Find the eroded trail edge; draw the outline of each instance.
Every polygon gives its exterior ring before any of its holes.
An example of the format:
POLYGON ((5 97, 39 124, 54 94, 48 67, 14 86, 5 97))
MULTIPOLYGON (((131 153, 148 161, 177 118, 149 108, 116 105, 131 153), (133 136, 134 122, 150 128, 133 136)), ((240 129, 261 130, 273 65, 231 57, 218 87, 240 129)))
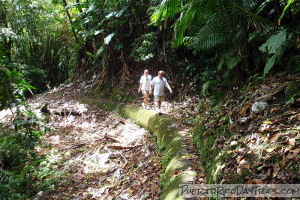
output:
POLYGON ((162 199, 168 200, 185 199, 179 195, 179 184, 194 183, 205 183, 205 180, 202 167, 197 152, 193 148, 192 137, 189 133, 190 130, 180 128, 175 120, 167 116, 158 115, 156 112, 147 110, 130 105, 112 103, 104 100, 86 97, 81 99, 82 102, 89 105, 95 105, 110 111, 115 111, 122 116, 133 120, 138 124, 147 129, 156 136, 158 145, 163 151, 164 156, 162 161, 164 169, 161 181, 162 181, 163 188, 162 199))
POLYGON ((105 200, 160 199, 161 195, 160 178, 162 168, 161 165, 161 154, 152 135, 145 129, 137 125, 130 120, 124 118, 119 115, 91 105, 84 104, 77 100, 75 96, 66 95, 65 91, 61 90, 62 92, 51 91, 41 95, 37 95, 29 99, 28 103, 36 114, 41 117, 46 115, 39 109, 48 102, 47 109, 51 112, 46 116, 49 120, 47 125, 51 130, 41 138, 42 144, 38 146, 38 153, 46 158, 40 165, 40 170, 48 170, 48 173, 41 173, 45 177, 35 177, 49 184, 54 184, 46 190, 40 192, 33 198, 40 199, 101 199, 105 200))

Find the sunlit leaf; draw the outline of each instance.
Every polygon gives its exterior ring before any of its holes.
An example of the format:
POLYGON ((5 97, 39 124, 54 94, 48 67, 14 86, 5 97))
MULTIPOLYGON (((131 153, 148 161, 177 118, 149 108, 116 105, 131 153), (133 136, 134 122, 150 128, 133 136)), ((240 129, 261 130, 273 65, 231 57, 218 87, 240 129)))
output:
POLYGON ((108 45, 111 41, 112 38, 114 37, 115 33, 111 33, 113 34, 110 34, 106 37, 104 39, 104 44, 108 45))
POLYGON ((104 47, 102 46, 99 50, 98 48, 96 55, 98 56, 104 51, 104 47))
POLYGON ((127 10, 128 6, 125 6, 122 10, 115 14, 115 17, 120 18, 118 17, 122 16, 123 13, 127 10))

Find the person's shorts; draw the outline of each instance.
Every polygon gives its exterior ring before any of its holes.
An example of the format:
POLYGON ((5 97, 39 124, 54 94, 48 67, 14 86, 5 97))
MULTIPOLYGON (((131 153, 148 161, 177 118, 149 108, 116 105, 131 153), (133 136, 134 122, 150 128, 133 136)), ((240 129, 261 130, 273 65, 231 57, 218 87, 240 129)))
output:
POLYGON ((165 96, 154 96, 154 101, 157 102, 163 102, 165 98, 165 96))
POLYGON ((149 91, 147 90, 142 90, 142 94, 145 95, 145 94, 149 95, 149 91))

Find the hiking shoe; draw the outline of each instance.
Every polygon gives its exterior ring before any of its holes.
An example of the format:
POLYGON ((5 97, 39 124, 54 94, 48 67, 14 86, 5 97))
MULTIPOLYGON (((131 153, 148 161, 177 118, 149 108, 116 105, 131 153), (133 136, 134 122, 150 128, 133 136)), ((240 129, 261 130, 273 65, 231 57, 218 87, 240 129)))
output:
POLYGON ((156 109, 156 111, 158 114, 162 114, 162 113, 161 109, 156 109))
POLYGON ((142 106, 145 110, 146 108, 146 107, 144 103, 142 103, 142 106))

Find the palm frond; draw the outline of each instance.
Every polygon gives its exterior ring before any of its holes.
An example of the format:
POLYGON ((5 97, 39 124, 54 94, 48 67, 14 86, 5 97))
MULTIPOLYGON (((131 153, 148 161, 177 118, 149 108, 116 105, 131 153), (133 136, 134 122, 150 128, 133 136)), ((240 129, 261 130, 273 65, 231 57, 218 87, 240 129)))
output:
POLYGON ((151 23, 156 25, 160 25, 162 22, 162 21, 167 19, 168 18, 172 17, 178 13, 180 10, 181 12, 181 1, 175 0, 163 0, 158 7, 156 11, 155 11, 151 17, 151 23))
POLYGON ((271 23, 270 21, 265 18, 258 15, 252 12, 248 9, 245 7, 239 5, 235 3, 232 3, 233 7, 234 9, 235 7, 234 13, 235 11, 236 15, 240 16, 246 20, 247 22, 247 26, 249 30, 250 27, 254 27, 255 29, 262 30, 266 30, 268 25, 272 24, 271 23))
POLYGON ((236 51, 234 50, 230 50, 224 53, 221 54, 223 55, 216 55, 216 58, 220 57, 219 56, 221 57, 219 61, 219 63, 217 67, 217 69, 219 72, 223 70, 225 68, 223 68, 229 58, 234 57, 234 56, 236 53, 236 51))
POLYGON ((242 56, 237 56, 229 58, 227 62, 226 61, 227 69, 228 70, 230 71, 239 64, 246 56, 244 55, 242 56))
POLYGON ((224 33, 221 33, 215 30, 214 28, 208 25, 199 30, 199 31, 195 37, 195 38, 193 41, 193 45, 199 50, 205 49, 209 49, 225 43, 228 39, 228 35, 224 33))
POLYGON ((192 4, 184 11, 180 14, 180 16, 174 24, 174 30, 175 28, 174 35, 174 42, 175 46, 178 46, 182 44, 184 39, 184 36, 186 31, 192 23, 195 18, 196 18, 197 12, 199 8, 199 1, 198 3, 194 4, 192 4))
POLYGON ((235 3, 249 10, 253 10, 255 9, 265 1, 263 0, 233 0, 233 3, 235 3))
POLYGON ((200 44, 200 48, 209 48, 216 45, 220 42, 224 41, 224 37, 220 38, 221 34, 215 39, 216 32, 223 32, 226 27, 226 23, 221 23, 223 17, 220 14, 223 8, 221 3, 216 7, 218 0, 214 0, 206 1, 208 0, 198 1, 195 0, 190 3, 188 8, 184 11, 174 25, 175 32, 174 37, 174 43, 176 47, 182 44, 185 38, 184 35, 194 35, 197 40, 195 41, 206 41, 206 39, 211 40, 201 45, 200 44), (221 39, 218 43, 217 39, 221 39))

